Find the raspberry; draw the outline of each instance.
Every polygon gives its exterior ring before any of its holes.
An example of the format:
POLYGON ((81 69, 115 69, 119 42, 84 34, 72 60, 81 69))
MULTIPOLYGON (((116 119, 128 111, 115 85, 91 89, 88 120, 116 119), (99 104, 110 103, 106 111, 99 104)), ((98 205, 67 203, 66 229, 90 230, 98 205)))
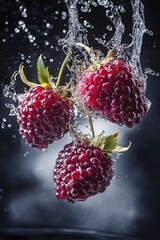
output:
POLYGON ((78 82, 77 86, 76 95, 78 95, 79 99, 82 99, 85 105, 88 109, 97 114, 110 121, 119 125, 125 125, 128 127, 132 127, 140 122, 143 115, 148 111, 150 106, 150 102, 145 96, 145 88, 144 79, 140 78, 134 77, 131 67, 126 63, 122 60, 119 59, 110 61, 105 64, 98 67, 93 71, 89 70, 82 76, 82 80, 78 82))
POLYGON ((107 154, 102 152, 101 149, 95 147, 88 143, 81 140, 76 140, 66 145, 62 151, 61 150, 56 161, 54 172, 54 181, 57 199, 66 199, 68 202, 73 203, 77 201, 84 201, 89 197, 95 195, 100 192, 104 192, 106 188, 110 185, 111 180, 113 176, 112 163, 111 157, 107 154))
POLYGON ((73 120, 72 104, 70 100, 66 98, 62 98, 54 89, 50 87, 45 87, 39 86, 30 89, 30 90, 23 94, 19 95, 19 103, 17 109, 17 120, 19 124, 19 132, 28 143, 33 147, 39 149, 44 149, 55 140, 62 138, 65 133, 69 131, 69 124, 71 124, 73 120))

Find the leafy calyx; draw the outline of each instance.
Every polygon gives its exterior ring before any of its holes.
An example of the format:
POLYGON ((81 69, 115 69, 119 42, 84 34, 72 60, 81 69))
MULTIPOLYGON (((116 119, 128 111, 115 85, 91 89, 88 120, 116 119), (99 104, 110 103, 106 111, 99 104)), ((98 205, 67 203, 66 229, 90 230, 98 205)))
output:
POLYGON ((118 134, 116 131, 116 133, 109 136, 105 136, 102 134, 96 136, 91 140, 91 144, 96 147, 100 149, 104 152, 107 153, 111 153, 113 152, 118 153, 122 153, 126 151, 130 148, 131 144, 131 142, 128 143, 130 144, 126 147, 120 146, 117 145, 118 135, 118 134))

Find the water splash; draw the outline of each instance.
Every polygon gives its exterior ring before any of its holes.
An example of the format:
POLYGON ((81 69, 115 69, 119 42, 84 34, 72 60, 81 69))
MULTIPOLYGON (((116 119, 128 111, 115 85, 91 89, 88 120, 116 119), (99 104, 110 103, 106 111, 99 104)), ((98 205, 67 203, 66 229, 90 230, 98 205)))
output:
MULTIPOLYGON (((140 60, 143 40, 143 35, 146 33, 152 35, 153 33, 147 29, 145 25, 144 10, 144 6, 140 0, 129 0, 132 8, 132 33, 130 34, 131 38, 131 42, 128 44, 124 42, 123 37, 126 32, 126 27, 123 22, 123 18, 122 16, 126 11, 124 5, 121 0, 121 5, 114 5, 113 1, 107 0, 88 1, 82 0, 66 0, 69 16, 69 28, 65 38, 60 40, 60 44, 68 45, 69 49, 73 49, 77 41, 85 44, 89 44, 88 43, 87 33, 89 28, 95 28, 92 24, 85 19, 83 19, 83 27, 80 21, 80 17, 79 16, 81 12, 91 12, 93 7, 104 7, 106 16, 105 15, 103 20, 107 23, 106 29, 110 32, 114 30, 113 36, 106 42, 107 36, 104 38, 100 38, 96 36, 94 38, 97 42, 105 47, 107 51, 110 49, 114 49, 118 57, 122 58, 128 62, 132 66, 135 76, 141 78, 146 79, 148 75, 143 72, 140 60), (112 24, 108 24, 109 20, 112 24)), ((75 60, 80 58, 76 55, 76 57, 72 55, 74 59, 72 68, 70 68, 71 72, 75 72, 75 65, 79 66, 78 61, 75 60)), ((70 53, 73 54, 73 51, 70 53)))
POLYGON ((66 0, 66 2, 68 9, 69 16, 68 27, 68 31, 65 38, 59 40, 59 44, 62 45, 67 44, 68 46, 69 51, 72 51, 72 47, 74 46, 76 42, 82 42, 86 44, 88 44, 87 35, 87 31, 82 25, 79 21, 79 16, 77 6, 77 1, 73 0, 66 0))
MULTIPOLYGON (((11 80, 10 84, 5 86, 3 92, 4 97, 12 99, 15 102, 17 102, 18 98, 18 96, 16 92, 16 81, 18 73, 17 71, 15 72, 14 72, 11 78, 11 80)), ((11 103, 5 103, 5 106, 10 109, 9 117, 10 116, 15 116, 17 114, 17 110, 15 104, 11 103)))
POLYGON ((17 99, 17 94, 15 88, 16 80, 16 76, 17 78, 18 73, 19 72, 15 71, 12 76, 11 79, 11 80, 10 84, 5 86, 3 92, 3 93, 5 97, 13 99, 16 103, 17 99))
MULTIPOLYGON (((101 38, 97 37, 98 36, 93 37, 98 43, 103 45, 106 49, 106 53, 110 49, 116 50, 117 56, 125 59, 133 68, 135 76, 141 77, 145 80, 149 74, 159 76, 159 74, 147 67, 143 73, 140 60, 142 47, 143 37, 145 33, 152 35, 152 32, 147 29, 145 25, 144 11, 144 7, 140 0, 130 0, 129 2, 132 8, 132 20, 133 24, 131 36, 131 42, 127 44, 123 42, 123 37, 126 30, 124 25, 122 16, 126 10, 122 0, 120 5, 114 5, 113 1, 107 0, 69 0, 65 0, 68 10, 68 14, 69 18, 68 23, 68 30, 65 37, 59 40, 58 44, 63 46, 65 51, 70 53, 70 61, 68 65, 71 75, 71 81, 80 76, 82 72, 88 68, 92 64, 91 55, 97 62, 103 58, 103 53, 99 51, 92 49, 88 57, 88 53, 75 45, 78 42, 89 45, 88 34, 89 30, 94 30, 94 24, 83 18, 81 24, 80 19, 80 13, 91 12, 93 8, 103 7, 105 11, 104 21, 106 22, 106 28, 109 32, 113 32, 113 36, 107 41, 108 34, 105 32, 101 38)), ((27 16, 27 9, 20 4, 19 9, 22 19, 18 21, 18 24, 15 29, 15 33, 17 34, 21 31, 26 33, 30 42, 35 43, 36 39, 30 32, 25 21, 27 16)), ((15 72, 12 77, 10 85, 6 85, 4 91, 4 97, 11 98, 15 101, 17 101, 17 95, 15 87, 17 72, 15 72)), ((16 108, 14 104, 8 103, 4 105, 10 109, 10 116, 16 115, 16 108)), ((47 30, 52 30, 53 24, 46 19, 42 20, 45 24, 47 30)), ((61 16, 61 19, 65 20, 67 16, 66 12, 55 11, 56 16, 61 16)), ((46 46, 50 46, 50 41, 47 40, 43 42, 46 46)), ((25 60, 25 56, 22 52, 20 56, 22 60, 25 60)), ((32 63, 29 55, 26 63, 32 63)), ((47 32, 43 33, 47 36, 47 32)), ((54 48, 58 51, 58 47, 54 48)), ((49 62, 53 62, 52 58, 49 62)))

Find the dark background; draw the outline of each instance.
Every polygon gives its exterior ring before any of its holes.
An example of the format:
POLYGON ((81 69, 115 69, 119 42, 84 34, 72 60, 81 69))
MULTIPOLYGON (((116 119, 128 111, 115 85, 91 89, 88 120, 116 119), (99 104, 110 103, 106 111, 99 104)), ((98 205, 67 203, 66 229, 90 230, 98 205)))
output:
MULTIPOLYGON (((122 143, 126 144, 129 137, 132 142, 132 148, 119 159, 115 164, 116 171, 119 177, 114 179, 109 189, 104 193, 87 200, 85 203, 77 203, 73 205, 69 205, 65 202, 56 200, 52 180, 52 172, 55 159, 59 150, 63 148, 64 144, 71 140, 67 134, 61 141, 55 143, 44 152, 32 149, 24 143, 18 133, 18 125, 15 117, 9 117, 9 109, 5 107, 5 103, 14 103, 11 99, 4 98, 3 93, 4 86, 10 83, 12 74, 17 71, 21 62, 25 62, 26 73, 29 79, 36 82, 36 65, 37 57, 42 53, 51 72, 56 77, 61 63, 64 56, 62 49, 57 43, 58 39, 64 38, 68 27, 68 16, 64 16, 68 9, 63 1, 56 1, 50 0, 40 1, 36 0, 30 1, 6 1, 0 0, 0 84, 1 90, 0 113, 0 229, 1 234, 6 229, 10 229, 25 228, 25 229, 34 228, 38 231, 45 228, 50 229, 60 228, 95 230, 112 233, 148 237, 151 239, 158 238, 160 231, 160 179, 159 175, 160 167, 159 151, 160 143, 160 107, 159 109, 160 78, 154 75, 149 75, 147 82, 147 90, 146 94, 152 104, 150 110, 145 116, 140 124, 132 129, 125 128, 120 129, 122 143), (14 32, 19 20, 23 20, 26 24, 27 32, 22 30, 18 33, 14 32), (22 17, 23 8, 19 6, 24 6, 27 10, 27 17, 22 17), (36 38, 33 42, 29 42, 29 33, 36 38), (54 25, 48 28, 47 23, 54 25)), ((159 73, 160 66, 160 33, 159 10, 157 6, 157 1, 148 1, 144 1, 146 25, 148 29, 153 31, 153 36, 144 35, 144 39, 141 56, 141 61, 143 70, 148 67, 159 73)), ((90 44, 95 48, 103 50, 105 49, 94 40, 94 36, 101 37, 105 30, 106 23, 102 17, 102 9, 98 8, 93 10, 91 14, 81 14, 82 20, 84 17, 89 20, 94 24, 95 28, 89 31, 88 35, 90 44)), ((128 31, 131 30, 128 21, 130 21, 130 7, 128 7, 128 11, 123 19, 128 31)), ((24 86, 17 76, 16 92, 23 92, 24 86)), ((96 124, 105 127, 107 126, 102 122, 96 124)), ((116 126, 108 125, 111 129, 116 129, 116 126)), ((124 40, 129 41, 127 33, 124 40)), ((108 32, 108 39, 112 33, 108 32)))

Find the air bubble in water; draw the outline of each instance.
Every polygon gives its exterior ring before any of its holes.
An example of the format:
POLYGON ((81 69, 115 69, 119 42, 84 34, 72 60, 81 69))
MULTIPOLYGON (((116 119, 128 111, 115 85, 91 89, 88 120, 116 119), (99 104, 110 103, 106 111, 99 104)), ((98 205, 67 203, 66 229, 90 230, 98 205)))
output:
POLYGON ((125 13, 125 10, 123 6, 121 5, 119 5, 118 8, 121 13, 125 13))
POLYGON ((91 8, 87 6, 83 6, 85 7, 81 7, 81 11, 84 12, 91 12, 91 8))
POLYGON ((93 29, 95 27, 91 24, 86 20, 85 21, 84 19, 83 24, 86 28, 90 28, 93 29))
POLYGON ((106 10, 106 16, 111 19, 112 18, 114 17, 112 12, 109 8, 109 10, 106 10))
POLYGON ((145 68, 144 74, 147 78, 148 75, 159 77, 160 75, 158 72, 156 72, 150 68, 145 68))
POLYGON ((112 31, 113 29, 114 28, 110 25, 107 25, 106 29, 109 31, 112 31))
POLYGON ((109 0, 97 0, 98 4, 101 6, 108 6, 109 0))

